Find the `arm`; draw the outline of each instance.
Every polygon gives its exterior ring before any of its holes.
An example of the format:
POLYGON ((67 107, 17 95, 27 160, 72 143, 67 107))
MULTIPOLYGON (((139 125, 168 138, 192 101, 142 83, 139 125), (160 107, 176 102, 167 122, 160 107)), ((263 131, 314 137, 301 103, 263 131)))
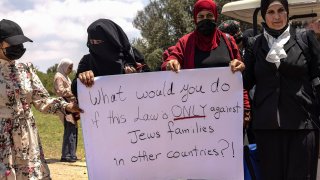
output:
POLYGON ((230 63, 231 71, 234 72, 240 71, 241 73, 245 68, 245 66, 243 62, 242 61, 241 55, 237 44, 233 37, 231 36, 230 35, 231 50, 234 58, 233 59, 230 63))
POLYGON ((62 77, 58 75, 56 75, 54 79, 54 88, 57 96, 67 98, 72 98, 73 96, 73 95, 69 88, 65 88, 64 83, 64 81, 62 77))
POLYGON ((245 53, 243 57, 245 66, 246 67, 243 73, 243 77, 244 89, 248 90, 247 91, 251 90, 256 83, 254 72, 255 61, 254 50, 257 43, 252 42, 252 43, 246 47, 245 53))
POLYGON ((252 38, 248 44, 245 48, 245 54, 244 52, 243 58, 245 65, 245 69, 243 73, 244 94, 244 127, 248 127, 249 126, 249 122, 252 120, 251 115, 251 107, 249 95, 249 92, 255 84, 254 67, 255 63, 254 50, 255 49, 254 46, 256 39, 252 38))
POLYGON ((87 56, 83 56, 78 65, 78 66, 75 78, 72 80, 71 89, 72 93, 77 97, 77 79, 80 73, 90 70, 89 68, 89 64, 87 58, 88 60, 87 56))
POLYGON ((230 53, 232 54, 230 56, 232 60, 230 62, 231 71, 234 73, 234 72, 238 71, 242 72, 245 68, 245 66, 243 62, 242 61, 241 55, 238 47, 235 40, 234 40, 233 36, 224 33, 222 34, 223 38, 224 38, 229 50, 229 54, 230 53))
MULTIPOLYGON (((232 54, 233 59, 230 63, 231 70, 233 73, 237 71, 243 71, 245 68, 244 62, 242 62, 240 52, 236 43, 233 37, 231 36, 229 36, 229 41, 226 43, 230 45, 229 46, 232 54)), ((244 110, 243 119, 243 125, 244 127, 248 127, 249 123, 251 120, 251 107, 248 92, 248 90, 244 89, 243 92, 243 100, 244 104, 243 106, 244 110)))
POLYGON ((320 49, 320 44, 315 35, 314 31, 307 31, 307 36, 309 48, 310 49, 311 59, 309 65, 310 75, 312 84, 314 88, 316 95, 316 97, 319 104, 320 102, 320 53, 319 55, 320 49))
POLYGON ((77 76, 72 80, 71 87, 72 94, 74 94, 74 95, 77 99, 77 76))
POLYGON ((29 67, 28 70, 30 74, 30 78, 32 90, 32 102, 31 102, 37 110, 44 113, 61 114, 61 113, 65 115, 66 111, 71 112, 83 112, 78 106, 76 103, 68 103, 61 98, 51 98, 41 82, 39 78, 34 71, 34 70, 29 67))
MULTIPOLYGON (((77 72, 75 77, 79 79, 82 83, 88 87, 91 87, 94 83, 94 73, 92 67, 90 65, 90 57, 89 55, 85 55, 80 61, 78 67, 77 72)), ((74 88, 76 88, 76 86, 74 85, 72 85, 73 90, 72 90, 74 93, 74 88)), ((74 80, 75 82, 77 81, 75 80, 74 80)), ((76 92, 75 94, 77 94, 76 92)))
POLYGON ((317 41, 316 36, 314 32, 315 31, 307 31, 307 33, 308 45, 310 50, 311 58, 309 66, 311 80, 313 80, 315 78, 320 77, 320 44, 318 40, 317 41))
POLYGON ((62 113, 65 114, 65 109, 68 104, 68 103, 63 100, 63 98, 51 98, 41 82, 39 78, 34 71, 30 69, 32 88, 32 102, 35 108, 41 112, 48 113, 58 114, 62 113))

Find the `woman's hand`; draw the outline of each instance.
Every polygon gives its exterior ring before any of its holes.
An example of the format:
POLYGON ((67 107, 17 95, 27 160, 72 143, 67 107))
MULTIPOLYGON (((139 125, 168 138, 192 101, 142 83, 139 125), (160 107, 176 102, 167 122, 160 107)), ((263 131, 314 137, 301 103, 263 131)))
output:
POLYGON ((244 128, 248 128, 249 124, 251 120, 251 111, 249 110, 244 110, 244 117, 243 126, 244 128))
POLYGON ((78 77, 81 82, 87 87, 91 87, 94 83, 94 73, 90 70, 88 71, 84 71, 86 72, 79 73, 78 77))
POLYGON ((179 60, 173 59, 171 60, 169 60, 166 65, 166 70, 170 70, 178 73, 180 70, 181 69, 180 64, 178 61, 179 60))
POLYGON ((234 73, 238 71, 242 72, 245 68, 245 66, 243 62, 237 59, 232 60, 230 63, 229 62, 231 69, 231 71, 234 73))
POLYGON ((77 103, 70 103, 66 106, 65 110, 68 112, 73 113, 82 113, 85 112, 81 109, 79 107, 77 103))
POLYGON ((125 65, 124 69, 125 73, 126 74, 135 73, 138 71, 131 65, 125 65))

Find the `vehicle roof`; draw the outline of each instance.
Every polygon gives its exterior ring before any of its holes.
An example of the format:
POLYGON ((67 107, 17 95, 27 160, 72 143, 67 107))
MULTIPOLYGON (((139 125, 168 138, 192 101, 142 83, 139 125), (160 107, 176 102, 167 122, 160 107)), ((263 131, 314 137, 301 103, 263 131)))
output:
MULTIPOLYGON (((253 15, 255 10, 260 7, 260 0, 239 0, 241 1, 236 1, 225 4, 222 9, 222 14, 231 17, 235 19, 241 20, 249 23, 253 23, 253 15)), ((288 0, 289 6, 289 15, 290 17, 294 15, 303 15, 307 14, 316 13, 318 18, 320 18, 320 0, 288 0)), ((259 11, 258 16, 258 24, 263 21, 259 11)))

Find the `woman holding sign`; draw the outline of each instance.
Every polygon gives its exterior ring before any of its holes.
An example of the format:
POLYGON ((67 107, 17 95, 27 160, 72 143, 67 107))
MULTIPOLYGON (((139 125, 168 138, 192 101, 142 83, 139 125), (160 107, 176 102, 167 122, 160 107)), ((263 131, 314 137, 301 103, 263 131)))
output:
MULTIPOLYGON (((216 4, 211 0, 198 0, 194 5, 193 13, 194 21, 196 28, 194 31, 180 38, 176 45, 169 48, 164 53, 163 57, 164 61, 161 67, 164 70, 171 70, 177 72, 181 69, 205 68, 218 67, 225 67, 230 66, 232 72, 241 71, 245 69, 244 63, 240 60, 241 58, 239 50, 235 41, 232 36, 227 37, 225 33, 221 32, 217 27, 218 16, 216 4)), ((246 91, 244 91, 245 113, 245 117, 244 126, 246 126, 250 119, 250 106, 248 96, 246 91)))
POLYGON ((119 25, 108 19, 98 19, 91 24, 87 29, 88 35, 88 39, 87 44, 90 53, 86 55, 80 60, 77 71, 76 76, 72 83, 72 90, 73 94, 77 95, 76 79, 78 78, 85 86, 90 87, 94 84, 94 77, 119 74, 140 72, 148 70, 146 65, 143 61, 143 57, 142 56, 137 49, 133 49, 125 33, 119 25))
POLYGON ((254 129, 261 169, 261 178, 268 180, 292 179, 307 180, 316 180, 317 164, 319 144, 319 137, 318 133, 319 125, 319 121, 318 117, 319 109, 316 109, 316 101, 314 91, 316 89, 318 97, 320 92, 320 83, 319 79, 320 75, 320 46, 313 32, 311 31, 297 32, 290 24, 288 20, 289 14, 288 0, 261 0, 261 15, 265 22, 262 23, 264 29, 263 33, 256 38, 252 52, 248 52, 245 60, 246 68, 244 75, 244 88, 251 89, 255 84, 256 86, 253 102, 253 128, 254 129), (302 40, 307 48, 303 49, 302 40), (308 49, 308 53, 304 52, 308 49))

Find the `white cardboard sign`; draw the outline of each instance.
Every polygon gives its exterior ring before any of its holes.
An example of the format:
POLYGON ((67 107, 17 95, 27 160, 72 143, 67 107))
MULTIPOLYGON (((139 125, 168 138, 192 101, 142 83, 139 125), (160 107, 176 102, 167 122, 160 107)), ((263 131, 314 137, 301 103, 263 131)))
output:
POLYGON ((217 68, 182 70, 178 73, 170 72, 156 72, 135 74, 107 76, 95 78, 94 87, 87 88, 78 81, 78 94, 80 106, 85 112, 81 116, 87 164, 90 180, 117 180, 128 179, 132 180, 195 179, 226 180, 243 180, 243 138, 242 134, 243 112, 243 95, 242 78, 240 73, 233 74, 229 67, 225 68, 217 68))

